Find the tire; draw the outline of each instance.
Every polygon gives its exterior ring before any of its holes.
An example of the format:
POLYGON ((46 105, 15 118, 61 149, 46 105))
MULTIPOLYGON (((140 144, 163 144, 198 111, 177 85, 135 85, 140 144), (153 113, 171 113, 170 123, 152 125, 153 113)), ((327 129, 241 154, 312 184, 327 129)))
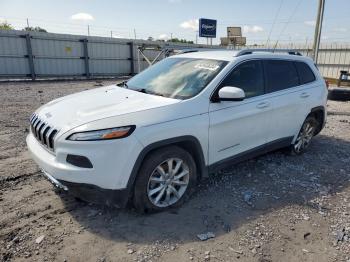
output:
POLYGON ((147 213, 159 211, 162 211, 182 205, 188 198, 193 191, 197 181, 197 172, 196 165, 191 155, 183 149, 177 146, 169 146, 155 151, 146 157, 140 169, 134 185, 133 204, 137 211, 141 213, 147 213), (175 173, 169 172, 169 166, 172 166, 171 170, 175 171, 175 173))
POLYGON ((295 141, 289 148, 289 152, 293 155, 300 155, 304 153, 306 151, 310 144, 312 139, 316 132, 318 127, 319 127, 319 124, 315 117, 311 116, 308 116, 305 120, 301 128, 295 141))
POLYGON ((333 88, 328 91, 328 98, 329 100, 340 101, 350 101, 350 89, 342 88, 333 88))

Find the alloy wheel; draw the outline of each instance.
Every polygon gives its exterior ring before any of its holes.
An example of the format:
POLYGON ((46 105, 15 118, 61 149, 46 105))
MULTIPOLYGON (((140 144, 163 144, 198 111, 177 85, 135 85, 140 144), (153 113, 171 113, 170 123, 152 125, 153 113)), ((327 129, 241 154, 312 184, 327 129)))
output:
POLYGON ((182 160, 178 158, 169 158, 157 166, 154 170, 149 178, 147 189, 147 193, 148 197, 152 204, 158 207, 167 207, 172 205, 179 201, 186 191, 189 183, 189 178, 190 174, 188 165, 182 160))
POLYGON ((306 122, 303 126, 294 144, 294 148, 295 152, 299 153, 306 149, 309 145, 314 134, 315 130, 315 126, 310 122, 306 122))

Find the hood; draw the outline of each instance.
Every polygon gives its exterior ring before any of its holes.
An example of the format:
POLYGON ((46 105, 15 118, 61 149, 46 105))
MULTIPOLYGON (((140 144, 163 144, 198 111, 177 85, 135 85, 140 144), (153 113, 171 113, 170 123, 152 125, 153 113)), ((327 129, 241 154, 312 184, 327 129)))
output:
POLYGON ((63 129, 67 130, 81 125, 86 123, 105 118, 127 114, 168 105, 180 102, 181 100, 162 97, 143 93, 115 86, 108 86, 106 87, 98 88, 70 95, 54 100, 39 108, 36 112, 40 117, 42 119, 58 129, 63 129))

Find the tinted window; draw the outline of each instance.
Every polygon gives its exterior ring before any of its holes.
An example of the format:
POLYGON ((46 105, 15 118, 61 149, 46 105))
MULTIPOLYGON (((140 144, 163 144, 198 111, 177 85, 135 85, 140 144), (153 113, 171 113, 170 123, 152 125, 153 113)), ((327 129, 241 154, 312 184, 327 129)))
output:
POLYGON ((315 76, 311 69, 310 68, 306 63, 300 62, 295 62, 295 66, 296 65, 300 80, 300 84, 304 84, 309 83, 315 80, 315 76))
POLYGON ((220 86, 231 86, 240 88, 244 90, 246 98, 252 97, 264 94, 264 80, 263 76, 262 63, 259 61, 248 61, 241 64, 231 72, 223 82, 220 86))
POLYGON ((267 84, 266 88, 267 93, 269 93, 289 88, 299 85, 299 79, 296 68, 294 62, 290 61, 276 60, 266 60, 265 63, 265 68, 267 79, 267 84))

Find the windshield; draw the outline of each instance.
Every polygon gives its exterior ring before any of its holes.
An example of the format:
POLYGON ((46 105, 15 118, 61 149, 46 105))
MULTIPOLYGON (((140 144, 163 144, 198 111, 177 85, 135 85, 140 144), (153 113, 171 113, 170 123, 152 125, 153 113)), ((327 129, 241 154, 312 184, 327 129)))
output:
POLYGON ((223 68, 228 62, 223 61, 204 59, 180 58, 168 58, 159 62, 132 78, 127 82, 126 87, 130 89, 150 94, 158 95, 171 98, 186 99, 193 97, 206 87, 206 86, 223 68))

